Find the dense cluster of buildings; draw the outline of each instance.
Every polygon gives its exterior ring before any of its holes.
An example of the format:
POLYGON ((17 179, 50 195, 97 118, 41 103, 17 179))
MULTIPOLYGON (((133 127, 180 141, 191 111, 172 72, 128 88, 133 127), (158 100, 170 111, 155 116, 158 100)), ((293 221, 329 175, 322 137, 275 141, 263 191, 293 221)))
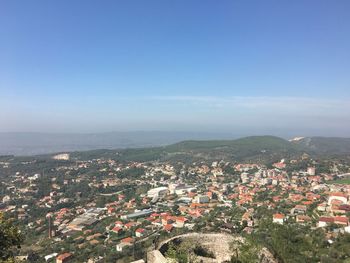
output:
MULTIPOLYGON (((41 252, 47 261, 54 259, 58 262, 68 262, 75 257, 76 251, 60 251, 59 247, 69 240, 73 240, 73 246, 80 251, 92 246, 102 245, 118 253, 127 253, 128 248, 156 239, 161 233, 166 235, 178 231, 220 231, 233 232, 239 229, 250 234, 259 223, 258 209, 264 207, 268 212, 271 222, 279 224, 307 224, 324 229, 327 233, 330 240, 340 232, 350 232, 349 220, 350 206, 350 185, 329 183, 340 176, 337 172, 317 173, 317 163, 307 159, 308 166, 300 170, 286 170, 292 165, 298 164, 299 160, 282 160, 269 167, 256 163, 232 163, 223 161, 192 163, 192 165, 152 162, 119 162, 109 159, 95 159, 86 161, 77 161, 51 168, 57 176, 43 175, 40 170, 31 175, 19 170, 2 183, 2 187, 0 209, 21 221, 25 230, 48 239, 47 244, 55 243, 49 249, 44 246, 41 252), (132 171, 143 171, 137 178, 132 177, 132 171), (208 220, 213 213, 215 218, 208 220)), ((69 160, 69 155, 54 156, 56 160, 69 160)), ((90 262, 98 262, 104 258, 100 254, 98 259, 91 259, 90 262)), ((2 169, 9 169, 12 163, 4 163, 2 169)), ((30 165, 35 167, 35 163, 27 163, 30 165)))

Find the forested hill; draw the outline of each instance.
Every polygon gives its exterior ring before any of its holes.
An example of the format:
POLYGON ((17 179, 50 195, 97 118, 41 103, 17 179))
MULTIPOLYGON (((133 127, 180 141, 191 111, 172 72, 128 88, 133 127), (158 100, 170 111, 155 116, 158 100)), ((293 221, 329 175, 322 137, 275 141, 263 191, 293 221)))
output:
POLYGON ((316 153, 321 154, 346 154, 350 153, 350 138, 328 137, 307 137, 302 139, 294 142, 297 144, 306 148, 316 153))
MULTIPOLYGON (((350 139, 346 138, 337 138, 317 137, 303 138, 298 140, 290 141, 274 136, 251 136, 233 140, 192 140, 184 141, 166 146, 156 147, 135 148, 121 149, 105 149, 71 152, 72 160, 79 159, 86 159, 109 158, 124 161, 153 161, 157 160, 164 161, 179 161, 190 162, 204 160, 214 160, 241 161, 256 161, 265 162, 276 161, 281 158, 290 158, 299 157, 305 153, 318 157, 326 157, 338 155, 350 156, 350 139)), ((42 155, 44 159, 53 155, 42 155)))
POLYGON ((98 158, 109 157, 122 160, 148 161, 155 160, 189 161, 204 160, 215 160, 219 159, 228 160, 256 160, 267 161, 285 157, 290 157, 302 154, 307 151, 304 146, 293 143, 278 137, 270 136, 252 136, 234 140, 221 140, 185 141, 167 146, 160 147, 117 150, 102 150, 74 153, 73 156, 81 158, 98 158))
POLYGON ((303 148, 298 145, 294 144, 284 139, 278 137, 272 136, 251 136, 233 140, 214 140, 200 141, 202 140, 194 141, 185 141, 167 146, 166 149, 169 151, 198 151, 218 149, 227 149, 233 151, 255 151, 270 150, 293 151, 298 151, 303 148))

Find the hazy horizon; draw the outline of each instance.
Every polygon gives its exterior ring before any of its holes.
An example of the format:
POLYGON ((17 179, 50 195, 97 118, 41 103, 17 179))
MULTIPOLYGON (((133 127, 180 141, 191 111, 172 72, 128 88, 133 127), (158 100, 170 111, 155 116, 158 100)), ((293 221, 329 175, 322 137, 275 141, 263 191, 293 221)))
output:
POLYGON ((115 134, 155 134, 159 133, 164 134, 170 133, 177 134, 190 134, 195 135, 197 134, 202 136, 209 135, 214 141, 215 139, 219 140, 223 137, 232 137, 232 139, 253 136, 273 136, 283 138, 287 140, 292 139, 296 137, 331 137, 346 138, 350 138, 350 136, 346 133, 342 134, 336 131, 335 133, 323 132, 314 133, 311 131, 301 133, 294 131, 266 131, 251 132, 247 131, 245 132, 232 130, 226 131, 217 131, 209 130, 205 131, 183 130, 112 130, 110 131, 105 131, 93 132, 91 131, 75 132, 39 131, 0 131, 0 134, 5 135, 28 135, 33 134, 37 135, 41 134, 50 135, 92 135, 115 134))
POLYGON ((245 135, 271 134, 281 136, 336 136, 349 137, 350 131, 350 30, 349 1, 291 1, 287 2, 267 1, 181 1, 168 2, 160 1, 135 2, 125 1, 106 1, 100 4, 84 1, 64 1, 54 2, 40 1, 22 2, 4 0, 0 9, 0 32, 4 37, 0 42, 0 132, 93 133, 116 131, 177 131, 235 133, 245 135))
POLYGON ((14 133, 8 132, 0 132, 0 155, 13 155, 20 156, 44 154, 63 152, 85 151, 89 150, 106 149, 114 149, 137 148, 153 147, 169 145, 183 141, 194 140, 198 141, 217 140, 232 140, 252 136, 268 136, 272 135, 288 140, 298 136, 294 135, 284 136, 277 134, 247 134, 215 132, 210 133, 206 132, 194 132, 154 131, 134 131, 132 132, 117 132, 95 133, 37 133, 33 132, 29 133, 23 132, 14 133))

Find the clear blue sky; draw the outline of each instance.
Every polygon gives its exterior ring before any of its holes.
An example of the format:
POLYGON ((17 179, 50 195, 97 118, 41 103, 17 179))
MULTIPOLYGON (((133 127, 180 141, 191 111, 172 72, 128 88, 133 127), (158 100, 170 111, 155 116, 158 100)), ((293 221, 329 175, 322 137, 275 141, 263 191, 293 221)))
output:
POLYGON ((88 0, 32 1, 2 0, 0 4, 0 131, 91 132, 122 130, 243 131, 249 134, 291 132, 297 134, 350 135, 350 0, 302 0, 210 1, 204 0, 148 1, 92 1, 88 0))

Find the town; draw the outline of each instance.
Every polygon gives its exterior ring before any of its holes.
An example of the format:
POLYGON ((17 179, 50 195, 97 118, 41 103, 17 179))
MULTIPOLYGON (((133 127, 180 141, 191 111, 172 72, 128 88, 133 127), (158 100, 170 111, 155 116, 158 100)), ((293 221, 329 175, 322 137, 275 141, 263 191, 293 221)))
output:
POLYGON ((171 237, 192 232, 209 233, 225 233, 248 236, 254 234, 264 221, 274 225, 301 225, 323 233, 325 246, 331 246, 339 236, 350 232, 349 216, 350 212, 350 185, 345 183, 350 175, 350 163, 341 159, 323 160, 315 160, 305 154, 296 159, 284 159, 267 164, 218 160, 214 161, 201 161, 192 163, 151 161, 142 162, 132 161, 120 161, 109 158, 89 159, 85 160, 73 159, 69 153, 53 155, 46 163, 53 167, 43 168, 39 157, 33 157, 30 161, 7 157, 2 158, 0 164, 0 173, 7 174, 0 183, 1 211, 10 217, 15 219, 25 238, 22 246, 17 252, 17 259, 32 262, 146 262, 150 254, 155 253, 160 242, 171 237))

